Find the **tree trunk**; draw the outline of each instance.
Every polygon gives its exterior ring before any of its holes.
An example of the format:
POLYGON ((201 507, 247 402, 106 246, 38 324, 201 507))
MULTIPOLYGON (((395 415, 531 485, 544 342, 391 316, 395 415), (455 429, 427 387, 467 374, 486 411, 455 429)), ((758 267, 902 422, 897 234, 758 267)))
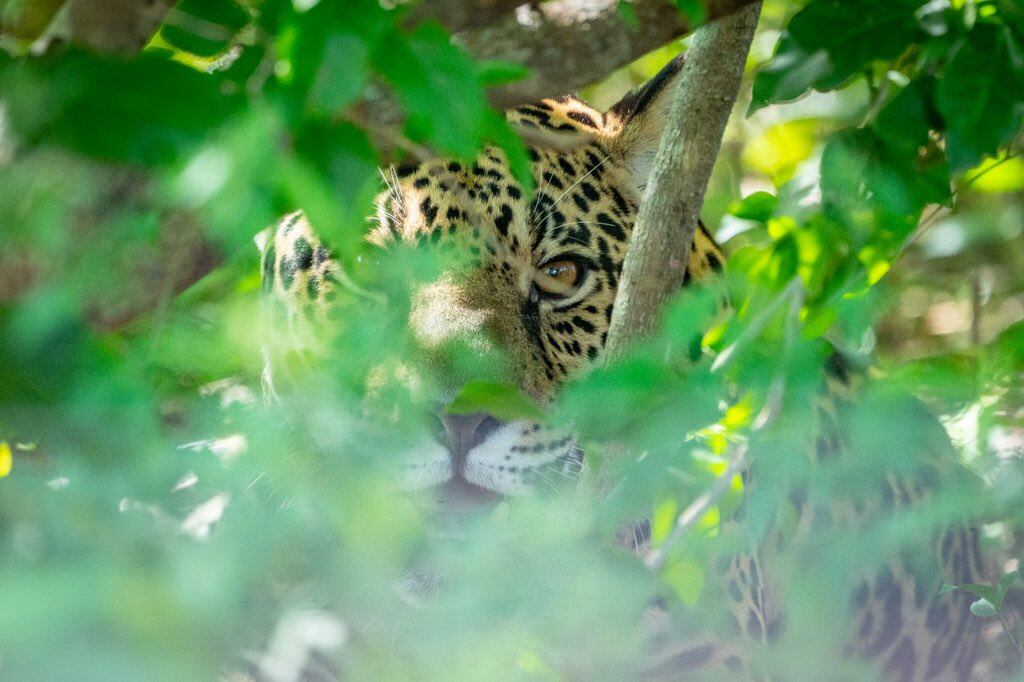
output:
POLYGON ((606 347, 607 358, 611 361, 620 356, 631 343, 653 331, 659 322, 664 302, 676 292, 684 277, 708 181, 720 147, 723 133, 736 100, 751 42, 761 10, 761 2, 756 2, 735 13, 704 25, 696 32, 674 98, 670 117, 672 122, 664 132, 654 166, 652 178, 645 191, 620 280, 606 347))

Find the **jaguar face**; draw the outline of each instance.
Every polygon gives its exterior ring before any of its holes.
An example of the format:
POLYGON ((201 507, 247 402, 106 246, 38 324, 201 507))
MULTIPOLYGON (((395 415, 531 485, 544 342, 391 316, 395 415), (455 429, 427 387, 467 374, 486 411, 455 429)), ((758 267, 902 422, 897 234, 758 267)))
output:
MULTIPOLYGON (((468 263, 420 287, 413 293, 409 327, 427 357, 500 350, 507 360, 509 379, 541 405, 551 400, 564 380, 601 356, 610 322, 620 272, 639 205, 667 115, 669 95, 683 63, 678 57, 648 84, 630 94, 608 112, 600 112, 573 97, 546 100, 508 112, 508 118, 527 140, 536 190, 529 196, 515 179, 502 151, 488 148, 471 164, 437 160, 387 170, 388 188, 378 197, 368 240, 384 251, 402 243, 430 243, 450 246, 467 256, 468 263), (550 145, 535 143, 536 133, 564 142, 550 145)), ((571 436, 530 421, 502 422, 487 414, 449 415, 442 407, 471 376, 460 376, 439 360, 442 437, 406 458, 400 479, 401 486, 414 489, 437 488, 446 499, 483 499, 496 495, 517 495, 554 485, 579 471, 583 457, 571 436)), ((279 225, 272 249, 264 249, 264 267, 276 292, 287 300, 292 290, 325 296, 332 285, 327 276, 333 266, 300 213, 279 225)), ((720 253, 703 227, 696 236, 688 274, 696 279, 721 266, 720 253)))

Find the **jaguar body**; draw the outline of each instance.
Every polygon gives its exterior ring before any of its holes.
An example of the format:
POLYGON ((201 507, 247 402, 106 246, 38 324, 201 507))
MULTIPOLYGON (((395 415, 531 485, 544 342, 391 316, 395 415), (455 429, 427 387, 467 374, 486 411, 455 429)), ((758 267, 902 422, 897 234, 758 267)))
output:
MULTIPOLYGON (((391 244, 424 242, 452 245, 467 256, 467 264, 416 290, 408 323, 424 354, 443 358, 443 349, 453 345, 484 353, 498 347, 507 359, 510 378, 529 396, 544 405, 565 380, 602 356, 623 261, 668 113, 670 94, 684 63, 677 57, 654 78, 607 111, 598 111, 575 97, 548 99, 508 112, 508 118, 527 140, 536 190, 529 197, 516 180, 502 151, 488 148, 471 164, 431 159, 387 171, 388 188, 378 197, 367 240, 386 252, 391 244), (534 143, 536 131, 574 140, 565 146, 534 143)), ((942 575, 923 586, 895 558, 881 571, 850 587, 853 631, 851 650, 876 661, 893 679, 962 679, 970 674, 977 639, 964 596, 936 594, 942 582, 971 582, 981 569, 973 532, 951 530, 935 542, 942 575)), ((548 472, 578 469, 582 454, 569 433, 551 430, 529 420, 502 422, 487 414, 442 415, 445 442, 426 446, 408 459, 399 478, 403 486, 414 489, 438 488, 478 496, 526 494, 548 472)), ((298 328, 317 324, 344 274, 301 211, 285 217, 262 244, 264 286, 271 297, 285 304, 290 325, 298 328)), ((769 642, 784 624, 760 551, 734 559, 721 575, 738 627, 754 641, 769 642)), ((742 652, 715 651, 714 644, 700 643, 662 661, 660 671, 670 677, 714 665, 743 668, 742 652)), ((725 255, 702 225, 695 236, 686 281, 706 279, 724 267, 725 255)), ((450 384, 439 389, 439 402, 449 399, 469 377, 441 370, 450 384)), ((893 480, 896 500, 916 489, 893 480)), ((845 383, 844 369, 833 371, 833 381, 845 383)))

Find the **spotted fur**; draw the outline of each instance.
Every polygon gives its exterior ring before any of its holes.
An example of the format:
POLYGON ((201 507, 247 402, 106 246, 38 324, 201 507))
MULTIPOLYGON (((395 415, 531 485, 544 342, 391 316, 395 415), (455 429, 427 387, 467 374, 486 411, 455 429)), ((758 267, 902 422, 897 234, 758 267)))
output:
MULTIPOLYGON (((573 96, 543 100, 507 113, 528 143, 539 138, 533 133, 572 139, 571 145, 531 144, 529 151, 536 192, 528 196, 513 177, 503 151, 486 148, 472 164, 437 159, 391 169, 385 175, 389 187, 378 196, 368 240, 382 249, 397 243, 454 243, 473 258, 473 267, 446 275, 415 292, 409 325, 425 351, 456 341, 502 348, 510 359, 513 378, 523 390, 543 404, 565 379, 602 355, 624 257, 668 111, 668 95, 683 63, 677 58, 647 85, 632 93, 607 112, 599 112, 573 96), (544 265, 567 258, 579 266, 584 275, 571 288, 556 295, 541 293, 544 265)), ((923 593, 896 559, 852 591, 853 652, 880 662, 894 680, 953 679, 969 673, 975 639, 962 596, 939 596, 933 584, 923 593)), ((458 462, 438 443, 408 455, 399 483, 413 489, 445 485, 455 479, 501 494, 524 494, 552 474, 578 471, 582 457, 572 438, 528 421, 494 424, 458 462)), ((288 325, 307 347, 342 274, 300 212, 285 217, 262 245, 263 286, 286 304, 288 325)), ((739 628, 751 640, 769 644, 784 625, 779 589, 762 564, 768 559, 759 551, 731 560, 721 575, 723 597, 739 628)), ((735 672, 746 667, 742 651, 716 642, 673 642, 652 656, 649 675, 670 677, 710 666, 735 672)), ((976 540, 970 532, 950 532, 940 538, 937 549, 944 580, 970 582, 980 569, 976 540)), ((830 369, 822 420, 825 427, 813 456, 824 457, 842 448, 836 429, 827 427, 850 392, 850 372, 839 363, 830 369)), ((705 279, 724 266, 724 254, 701 225, 688 264, 687 281, 705 279)), ((893 482, 892 495, 879 494, 879 504, 903 504, 903 497, 926 493, 893 482)), ((807 507, 800 524, 809 528, 820 511, 807 507)), ((838 511, 828 522, 855 526, 838 511)), ((467 377, 454 378, 449 394, 467 377)))

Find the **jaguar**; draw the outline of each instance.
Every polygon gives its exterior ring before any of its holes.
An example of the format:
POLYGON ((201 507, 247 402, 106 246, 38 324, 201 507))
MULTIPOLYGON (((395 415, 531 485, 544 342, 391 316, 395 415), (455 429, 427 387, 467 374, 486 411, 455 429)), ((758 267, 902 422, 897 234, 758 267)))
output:
MULTIPOLYGON (((536 190, 528 194, 517 180, 503 150, 486 147, 472 163, 426 158, 384 171, 388 185, 377 198, 366 240, 384 253, 391 245, 428 242, 452 245, 467 255, 469 263, 414 291, 409 316, 410 331, 426 353, 456 342, 472 348, 501 348, 508 360, 508 373, 521 390, 543 406, 567 380, 602 357, 624 258, 669 112, 671 93, 685 66, 681 56, 605 112, 573 96, 546 99, 506 112, 508 120, 526 141, 536 190), (573 139, 573 144, 545 143, 546 138, 573 139)), ((935 555, 942 575, 925 581, 896 558, 850 588, 853 630, 849 651, 877 662, 887 678, 906 680, 969 678, 980 639, 963 593, 938 594, 941 583, 972 583, 983 570, 976 536, 972 530, 952 529, 935 539, 935 555)), ((446 499, 519 495, 530 491, 544 472, 577 470, 584 456, 571 435, 528 420, 502 421, 485 413, 449 414, 440 411, 444 437, 403 464, 400 480, 406 488, 436 490, 446 499)), ((294 212, 260 237, 263 286, 269 298, 284 305, 288 327, 311 337, 308 328, 327 323, 332 300, 347 275, 302 212, 294 212)), ((720 576, 737 628, 752 641, 769 644, 785 624, 766 563, 770 553, 755 551, 730 560, 720 576)), ((677 645, 648 669, 649 675, 675 677, 701 670, 740 670, 746 667, 743 652, 709 642, 677 645)), ((726 256, 704 225, 697 228, 683 286, 712 278, 725 267, 726 256)), ((890 505, 910 504, 924 489, 893 477, 881 497, 890 505)), ((838 359, 830 364, 829 382, 837 394, 848 388, 851 373, 838 359)), ((456 377, 441 392, 449 400, 468 377, 456 377)))

